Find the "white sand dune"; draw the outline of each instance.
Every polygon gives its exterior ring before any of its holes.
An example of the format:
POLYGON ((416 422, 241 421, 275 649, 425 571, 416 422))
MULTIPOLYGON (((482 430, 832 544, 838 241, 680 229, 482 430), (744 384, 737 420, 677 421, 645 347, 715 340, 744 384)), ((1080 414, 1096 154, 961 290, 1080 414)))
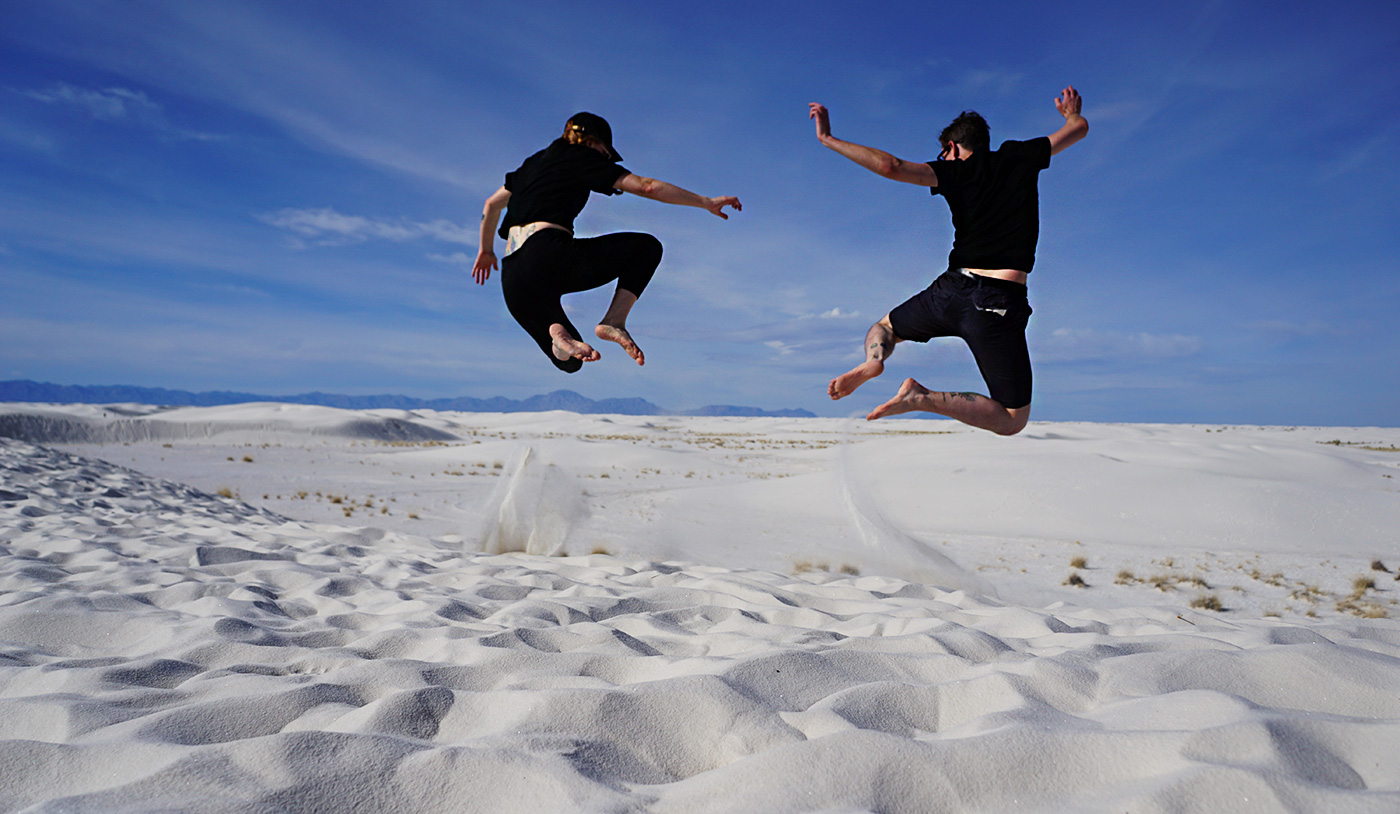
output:
POLYGON ((1400 565, 1400 430, 1037 425, 1012 440, 961 430, 946 423, 353 412, 268 405, 163 411, 3 405, 29 428, 85 426, 84 435, 0 444, 0 811, 1175 812, 1267 811, 1390 812, 1400 810, 1400 627, 1394 566, 1400 565))

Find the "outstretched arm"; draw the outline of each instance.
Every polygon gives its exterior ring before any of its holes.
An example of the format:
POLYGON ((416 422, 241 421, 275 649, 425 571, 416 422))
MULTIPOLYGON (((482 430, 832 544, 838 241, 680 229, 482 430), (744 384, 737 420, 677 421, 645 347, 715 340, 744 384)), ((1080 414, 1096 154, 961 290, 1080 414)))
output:
POLYGON ((497 260, 494 250, 494 239, 501 214, 505 209, 511 196, 509 191, 502 186, 485 201, 480 227, 479 250, 473 269, 473 277, 478 284, 484 285, 493 269, 497 268, 497 260))
POLYGON ((716 216, 727 220, 729 216, 722 211, 725 206, 731 207, 736 211, 741 211, 742 207, 737 197, 731 196, 709 197, 702 196, 667 182, 628 173, 617 180, 614 185, 616 189, 665 203, 677 205, 693 206, 706 209, 716 216))
POLYGON ((1049 136, 1052 156, 1083 139, 1087 134, 1089 127, 1087 120, 1081 115, 1082 100, 1078 92, 1072 87, 1066 87, 1055 101, 1056 110, 1065 118, 1065 124, 1060 130, 1049 136))
POLYGON ((817 139, 824 145, 874 173, 893 180, 928 187, 936 187, 938 183, 935 171, 929 164, 921 162, 908 162, 881 150, 841 140, 831 135, 828 110, 821 104, 809 102, 809 115, 815 122, 817 139))

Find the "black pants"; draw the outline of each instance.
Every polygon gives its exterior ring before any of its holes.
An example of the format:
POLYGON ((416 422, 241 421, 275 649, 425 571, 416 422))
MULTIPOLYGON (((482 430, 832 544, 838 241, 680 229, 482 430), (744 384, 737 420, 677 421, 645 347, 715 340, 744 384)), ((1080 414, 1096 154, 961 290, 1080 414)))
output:
POLYGON ((502 287, 508 310, 558 369, 572 373, 580 369, 583 363, 577 359, 558 360, 554 355, 549 329, 552 324, 562 324, 574 339, 582 341, 581 335, 567 317, 560 301, 564 295, 596 288, 617 280, 618 287, 640 297, 659 265, 663 246, 655 237, 642 233, 618 233, 589 238, 575 238, 560 229, 545 228, 532 234, 521 247, 503 259, 501 277, 502 287))

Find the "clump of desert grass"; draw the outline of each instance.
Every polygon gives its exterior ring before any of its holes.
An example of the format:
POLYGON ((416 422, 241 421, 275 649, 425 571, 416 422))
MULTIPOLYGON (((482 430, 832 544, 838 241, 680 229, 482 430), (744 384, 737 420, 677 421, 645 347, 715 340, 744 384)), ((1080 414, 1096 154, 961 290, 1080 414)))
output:
POLYGON ((1142 580, 1138 580, 1150 585, 1163 593, 1174 590, 1183 585, 1188 585, 1205 590, 1209 590, 1211 586, 1200 576, 1183 574, 1174 572, 1160 572, 1142 580))
MULTIPOLYGON (((794 574, 803 574, 816 572, 831 573, 833 569, 830 563, 823 561, 815 561, 803 559, 795 561, 793 567, 794 574)), ((848 576, 857 576, 861 573, 858 567, 849 563, 843 563, 835 569, 836 573, 848 576)))
POLYGON ((1364 576, 1359 576, 1353 579, 1352 586, 1352 591, 1350 598, 1354 600, 1363 597, 1368 591, 1372 591, 1376 589, 1376 584, 1374 579, 1364 576))
POLYGON ((1190 605, 1193 608, 1218 612, 1224 611, 1225 609, 1221 601, 1215 594, 1203 593, 1191 600, 1190 605))

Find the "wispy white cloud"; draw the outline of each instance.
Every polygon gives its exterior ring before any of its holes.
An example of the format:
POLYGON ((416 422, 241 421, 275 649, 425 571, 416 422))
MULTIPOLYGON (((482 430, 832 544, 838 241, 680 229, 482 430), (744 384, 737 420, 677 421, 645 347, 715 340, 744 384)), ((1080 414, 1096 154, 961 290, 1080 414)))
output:
POLYGON ((970 98, 1004 97, 1012 95, 1017 92, 1024 78, 1024 73, 1002 69, 972 69, 964 72, 958 79, 959 93, 970 98))
POLYGON ((1255 330, 1273 339, 1289 340, 1299 338, 1340 337, 1349 334, 1349 330, 1315 319, 1298 322, 1286 320, 1271 320, 1259 322, 1252 325, 1255 330))
POLYGON ((162 137, 199 141, 220 141, 229 138, 224 135, 187 129, 171 122, 164 107, 144 92, 123 87, 87 88, 65 83, 58 83, 43 89, 32 89, 19 92, 24 96, 35 101, 76 111, 96 121, 142 127, 159 133, 162 137))
POLYGON ((107 121, 134 120, 148 121, 163 120, 163 109, 143 92, 117 87, 94 90, 61 83, 44 90, 31 90, 23 92, 27 97, 47 104, 60 105, 76 109, 95 119, 107 121))
POLYGON ((1085 328, 1058 328, 1034 348, 1033 353, 1038 360, 1050 362, 1067 362, 1097 360, 1121 360, 1137 358, 1178 358, 1192 356, 1202 351, 1204 346, 1200 337, 1178 334, 1128 333, 1085 328))
MULTIPOLYGON (((443 219, 421 222, 343 214, 331 208, 309 209, 286 208, 276 212, 259 214, 257 218, 263 222, 311 240, 317 245, 341 245, 372 240, 383 240, 400 243, 427 238, 444 242, 475 246, 478 236, 476 230, 443 219)), ((443 259, 441 255, 432 259, 443 259)))
POLYGON ((441 262, 470 268, 474 265, 475 257, 464 252, 455 252, 447 255, 439 254, 428 254, 429 259, 437 262, 441 262))

